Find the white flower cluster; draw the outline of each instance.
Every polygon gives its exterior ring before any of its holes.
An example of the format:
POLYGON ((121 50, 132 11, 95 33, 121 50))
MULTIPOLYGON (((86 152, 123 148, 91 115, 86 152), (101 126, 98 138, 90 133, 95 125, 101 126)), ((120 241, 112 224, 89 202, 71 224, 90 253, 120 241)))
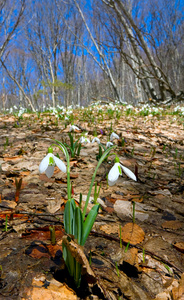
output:
POLYGON ((184 106, 178 106, 180 105, 176 106, 174 109, 174 112, 180 113, 183 117, 184 115, 184 106))

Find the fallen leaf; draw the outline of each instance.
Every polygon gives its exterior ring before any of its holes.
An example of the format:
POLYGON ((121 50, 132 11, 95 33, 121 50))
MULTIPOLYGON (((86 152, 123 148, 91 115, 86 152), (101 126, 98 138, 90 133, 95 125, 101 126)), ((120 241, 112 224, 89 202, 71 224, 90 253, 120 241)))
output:
POLYGON ((48 178, 45 174, 41 174, 39 177, 40 180, 48 182, 53 182, 51 183, 55 182, 55 179, 53 178, 48 178))
POLYGON ((47 248, 49 251, 50 256, 53 258, 56 256, 62 256, 62 246, 56 245, 58 244, 54 245, 50 244, 51 245, 47 245, 47 248))
MULTIPOLYGON (((121 219, 124 219, 125 215, 126 216, 132 217, 133 211, 133 207, 132 202, 127 201, 117 200, 114 205, 114 210, 121 219)), ((149 218, 149 214, 148 213, 151 209, 151 207, 147 205, 142 203, 137 203, 136 201, 135 208, 135 218, 140 220, 143 221, 149 218)))
POLYGON ((131 243, 129 244, 135 245, 142 242, 144 240, 145 234, 141 227, 134 223, 127 223, 126 225, 122 227, 122 231, 121 236, 123 241, 128 243, 129 242, 131 243))
POLYGON ((7 157, 9 156, 3 158, 4 161, 15 161, 19 160, 24 156, 20 155, 19 156, 15 156, 9 157, 11 156, 7 157))
POLYGON ((173 300, 183 300, 184 298, 184 272, 181 276, 180 282, 178 287, 174 287, 172 290, 172 292, 173 300))
POLYGON ((101 226, 100 225, 100 230, 101 230, 108 234, 117 234, 119 231, 119 226, 116 224, 106 224, 101 226))
POLYGON ((50 256, 47 249, 44 245, 34 245, 36 244, 32 245, 28 248, 26 249, 25 253, 30 256, 34 258, 39 259, 43 257, 45 257, 49 258, 50 256))
POLYGON ((179 251, 183 253, 184 253, 184 242, 176 242, 176 243, 172 245, 179 251))
POLYGON ((64 235, 61 241, 57 243, 60 245, 62 243, 67 247, 71 254, 76 260, 78 263, 82 265, 82 274, 86 274, 88 279, 88 282, 92 283, 96 282, 96 277, 89 264, 88 260, 85 255, 83 250, 82 246, 78 245, 69 235, 64 235))
POLYGON ((49 299, 56 300, 69 300, 67 299, 73 300, 77 300, 77 297, 72 289, 68 288, 67 285, 63 284, 53 278, 49 283, 47 287, 43 287, 46 280, 46 279, 39 278, 41 279, 34 278, 32 282, 32 284, 31 288, 27 288, 26 295, 27 293, 27 295, 26 299, 22 297, 22 300, 26 300, 28 298, 27 297, 32 300, 51 300, 49 299))
MULTIPOLYGON (((48 226, 46 226, 42 228, 38 228, 33 230, 27 230, 25 234, 24 232, 22 235, 22 238, 33 240, 50 240, 50 231, 48 226)), ((57 242, 57 239, 61 239, 63 236, 65 231, 64 230, 62 226, 55 226, 55 230, 56 240, 57 242)))
POLYGON ((123 261, 124 261, 134 266, 135 264, 137 268, 138 266, 138 258, 137 253, 138 255, 138 249, 133 247, 134 248, 128 248, 128 251, 123 253, 123 261))
POLYGON ((164 228, 176 230, 182 228, 182 223, 179 221, 172 220, 170 221, 166 221, 162 224, 162 228, 164 228))

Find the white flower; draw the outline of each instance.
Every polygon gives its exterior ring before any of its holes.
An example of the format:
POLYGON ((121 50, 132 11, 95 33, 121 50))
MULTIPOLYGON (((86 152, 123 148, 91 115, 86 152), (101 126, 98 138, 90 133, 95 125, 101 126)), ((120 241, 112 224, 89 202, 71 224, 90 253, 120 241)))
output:
POLYGON ((82 136, 79 141, 80 141, 81 144, 85 144, 90 143, 90 140, 86 137, 82 136))
POLYGON ((99 145, 100 143, 100 139, 98 137, 94 137, 92 141, 92 143, 97 142, 99 145))
POLYGON ((112 132, 110 137, 110 141, 113 141, 113 139, 119 139, 120 138, 116 133, 112 132))
POLYGON ((122 175, 122 171, 120 170, 124 170, 123 171, 127 176, 136 181, 137 181, 136 177, 133 172, 126 167, 121 164, 118 162, 116 162, 109 172, 108 175, 108 182, 109 186, 110 186, 114 185, 117 181, 119 177, 119 175, 122 175))
POLYGON ((49 152, 43 159, 40 164, 39 167, 39 172, 41 173, 45 172, 48 178, 51 178, 54 172, 54 168, 56 164, 57 166, 61 171, 65 173, 66 171, 66 167, 64 163, 57 157, 51 153, 49 152))
POLYGON ((73 125, 71 125, 69 131, 72 132, 70 131, 80 130, 77 126, 73 125))
POLYGON ((106 144, 106 148, 108 148, 112 146, 114 144, 112 142, 108 141, 106 144))

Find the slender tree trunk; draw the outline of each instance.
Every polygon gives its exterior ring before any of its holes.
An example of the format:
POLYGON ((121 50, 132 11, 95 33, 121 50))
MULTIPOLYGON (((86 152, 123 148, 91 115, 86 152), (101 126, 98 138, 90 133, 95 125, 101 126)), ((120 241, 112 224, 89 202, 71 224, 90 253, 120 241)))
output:
POLYGON ((35 110, 35 109, 32 103, 32 102, 29 97, 25 94, 24 90, 16 79, 11 74, 8 70, 6 66, 2 60, 0 59, 1 62, 8 75, 14 82, 18 87, 24 96, 27 101, 28 105, 30 105, 31 108, 34 112, 35 110))
MULTIPOLYGON (((80 8, 76 0, 73 0, 79 12, 87 30, 89 34, 90 38, 92 41, 99 55, 102 62, 102 63, 99 64, 99 61, 98 64, 104 72, 105 72, 109 79, 113 89, 116 97, 119 102, 122 102, 116 83, 113 77, 112 73, 106 60, 106 58, 100 49, 97 43, 94 38, 90 29, 88 26, 83 13, 80 8)), ((94 60, 94 55, 92 55, 92 56, 94 60)), ((97 63, 96 57, 95 60, 97 63)))

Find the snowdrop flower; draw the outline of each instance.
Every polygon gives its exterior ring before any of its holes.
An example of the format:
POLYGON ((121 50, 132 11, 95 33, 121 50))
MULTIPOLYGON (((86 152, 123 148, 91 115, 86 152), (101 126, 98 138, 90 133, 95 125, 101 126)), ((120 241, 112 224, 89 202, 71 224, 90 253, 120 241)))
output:
POLYGON ((94 137, 92 141, 92 143, 97 142, 99 145, 100 143, 100 139, 98 137, 94 137))
POLYGON ((110 137, 110 141, 113 141, 113 139, 119 139, 120 138, 116 133, 112 132, 110 137))
POLYGON ((112 146, 114 144, 112 142, 108 141, 106 144, 106 148, 108 148, 112 146))
POLYGON ((61 171, 65 173, 66 171, 66 167, 64 163, 57 157, 54 155, 53 154, 53 149, 50 147, 49 146, 48 153, 45 157, 44 157, 39 166, 39 172, 41 173, 45 172, 48 178, 51 178, 54 172, 54 168, 56 164, 57 166, 61 171))
POLYGON ((119 175, 122 175, 122 169, 124 173, 130 178, 136 181, 137 181, 136 177, 133 172, 126 167, 121 164, 120 165, 119 159, 117 156, 115 159, 115 163, 113 167, 111 169, 108 174, 108 182, 109 186, 113 186, 117 181, 119 177, 119 175))
POLYGON ((86 137, 82 136, 79 141, 80 141, 81 144, 85 144, 90 143, 90 140, 86 137))
POLYGON ((77 126, 73 125, 71 125, 69 131, 72 132, 70 131, 80 130, 77 126))

